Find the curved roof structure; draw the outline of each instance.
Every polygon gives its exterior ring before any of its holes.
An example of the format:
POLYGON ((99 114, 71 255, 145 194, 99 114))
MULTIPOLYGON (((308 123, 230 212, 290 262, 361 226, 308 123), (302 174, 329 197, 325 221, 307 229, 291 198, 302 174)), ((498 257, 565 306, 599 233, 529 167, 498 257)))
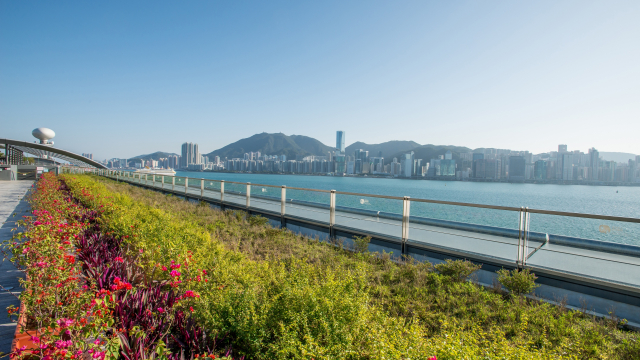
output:
POLYGON ((48 145, 7 139, 0 139, 0 145, 9 145, 21 151, 41 158, 45 157, 58 159, 83 167, 93 167, 103 169, 107 169, 104 165, 80 155, 48 145))

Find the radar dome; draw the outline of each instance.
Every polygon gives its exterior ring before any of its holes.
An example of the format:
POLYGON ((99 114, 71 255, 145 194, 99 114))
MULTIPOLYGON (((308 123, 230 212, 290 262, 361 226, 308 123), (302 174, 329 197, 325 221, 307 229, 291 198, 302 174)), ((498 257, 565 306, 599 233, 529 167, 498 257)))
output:
POLYGON ((46 128, 37 128, 32 131, 32 135, 36 138, 39 139, 42 144, 46 143, 51 139, 55 137, 55 133, 53 130, 46 128))

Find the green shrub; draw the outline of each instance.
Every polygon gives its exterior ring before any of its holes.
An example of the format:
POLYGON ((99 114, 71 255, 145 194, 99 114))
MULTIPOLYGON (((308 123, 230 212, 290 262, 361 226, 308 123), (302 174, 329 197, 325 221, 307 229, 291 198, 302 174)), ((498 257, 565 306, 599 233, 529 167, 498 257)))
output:
POLYGON ((369 244, 371 239, 371 236, 362 237, 358 236, 353 237, 354 247, 354 251, 357 253, 364 253, 368 251, 369 244))
POLYGON ((529 269, 525 269, 520 272, 517 268, 511 271, 504 269, 498 270, 498 279, 501 284, 510 291, 511 294, 516 295, 529 294, 536 288, 540 286, 534 283, 536 278, 535 273, 530 273, 529 269))
POLYGON ((447 277, 456 282, 462 282, 466 280, 472 273, 480 269, 482 265, 477 265, 469 261, 463 260, 455 260, 447 259, 444 263, 437 264, 434 267, 439 273, 447 277))
POLYGON ((96 209, 105 204, 104 224, 116 233, 130 236, 132 251, 143 250, 149 271, 174 259, 191 259, 184 272, 187 277, 197 276, 194 270, 207 269, 210 282, 199 282, 190 289, 202 295, 193 305, 195 318, 238 355, 253 359, 426 359, 435 355, 439 359, 494 359, 585 358, 634 359, 640 351, 640 338, 637 333, 621 331, 583 313, 519 297, 507 298, 464 280, 480 267, 464 261, 448 262, 436 266, 407 259, 398 263, 386 256, 363 256, 326 243, 297 235, 285 229, 274 229, 266 225, 252 225, 245 212, 221 211, 133 186, 97 177, 67 176, 74 193, 96 209))

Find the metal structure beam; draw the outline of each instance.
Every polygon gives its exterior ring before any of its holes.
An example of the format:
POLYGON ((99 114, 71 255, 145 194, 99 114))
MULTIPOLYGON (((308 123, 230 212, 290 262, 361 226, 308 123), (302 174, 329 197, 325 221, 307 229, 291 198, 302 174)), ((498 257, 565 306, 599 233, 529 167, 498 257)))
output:
POLYGON ((93 167, 101 169, 107 169, 104 165, 80 155, 48 145, 8 139, 4 139, 0 138, 0 146, 4 148, 4 147, 8 146, 28 154, 30 154, 40 158, 53 158, 62 160, 81 167, 93 167))

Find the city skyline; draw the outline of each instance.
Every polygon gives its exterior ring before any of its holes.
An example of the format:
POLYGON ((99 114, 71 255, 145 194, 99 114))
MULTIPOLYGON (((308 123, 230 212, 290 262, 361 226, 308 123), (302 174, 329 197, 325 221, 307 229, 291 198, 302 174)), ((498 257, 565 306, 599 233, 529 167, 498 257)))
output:
POLYGON ((416 155, 414 151, 406 151, 399 156, 384 158, 381 150, 376 157, 367 150, 356 148, 352 155, 345 151, 346 132, 339 129, 336 133, 336 147, 322 155, 307 155, 289 159, 284 155, 249 151, 241 157, 227 157, 200 155, 197 143, 186 142, 182 144, 181 155, 174 155, 156 160, 135 159, 130 161, 115 158, 105 163, 109 168, 130 168, 173 169, 187 171, 215 171, 249 173, 263 173, 353 176, 374 176, 453 181, 527 182, 566 184, 640 184, 640 154, 624 162, 609 161, 601 157, 598 149, 590 148, 587 154, 579 150, 569 150, 568 144, 559 144, 556 150, 534 155, 528 151, 514 151, 506 149, 478 149, 454 153, 450 150, 443 150, 429 158, 423 159, 416 155))
POLYGON ((566 142, 583 151, 593 147, 606 151, 639 153, 636 136, 640 131, 640 87, 640 45, 634 35, 639 32, 640 3, 575 1, 522 3, 450 3, 408 2, 398 3, 356 2, 293 3, 281 2, 246 4, 194 3, 188 4, 156 3, 152 14, 144 4, 126 4, 127 11, 106 3, 69 2, 65 4, 16 2, 0 2, 0 123, 5 137, 18 138, 37 126, 56 128, 58 145, 78 153, 90 151, 96 158, 127 157, 150 150, 178 148, 184 139, 199 143, 203 149, 214 150, 247 133, 282 131, 292 134, 312 134, 327 145, 335 141, 327 129, 341 129, 366 143, 379 143, 389 139, 403 139, 426 143, 519 149, 540 153, 566 142), (115 140, 126 146, 113 146, 115 140))

